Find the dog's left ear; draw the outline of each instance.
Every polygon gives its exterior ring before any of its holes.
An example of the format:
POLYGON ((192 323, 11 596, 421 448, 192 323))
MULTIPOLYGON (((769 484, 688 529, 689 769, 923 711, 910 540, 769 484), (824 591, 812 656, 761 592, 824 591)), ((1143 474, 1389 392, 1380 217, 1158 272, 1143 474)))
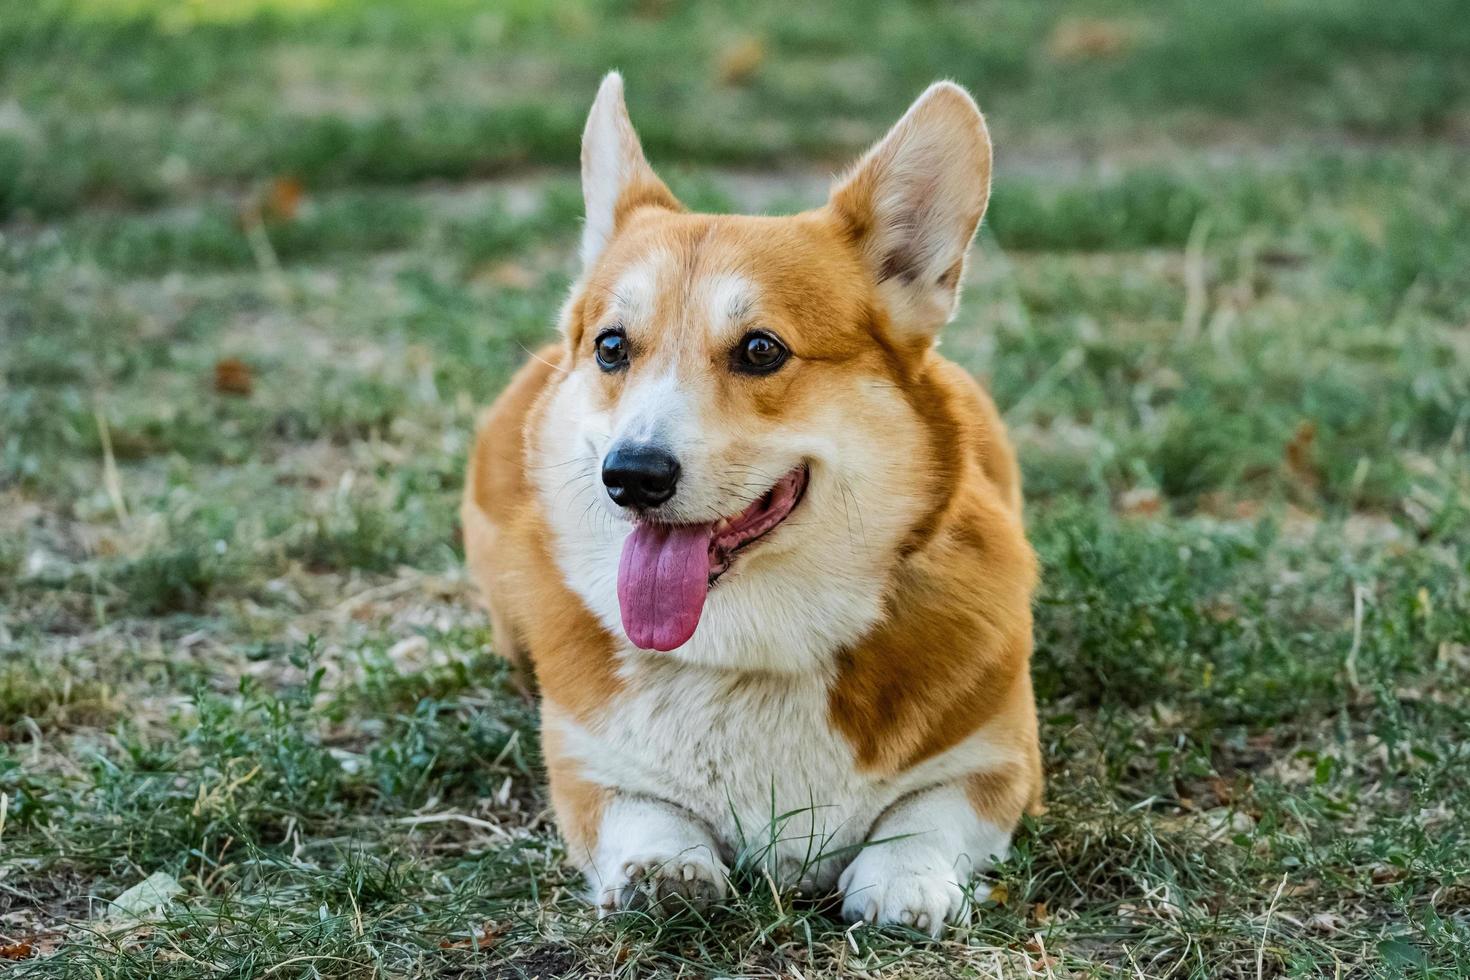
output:
POLYGON ((587 120, 582 139, 581 168, 585 213, 581 252, 584 269, 593 265, 626 217, 639 208, 652 205, 682 211, 682 206, 648 164, 626 109, 621 75, 614 70, 603 78, 587 120))
POLYGON ((967 249, 985 210, 990 192, 991 146, 986 126, 976 103, 962 87, 950 82, 939 82, 927 89, 881 141, 871 148, 833 190, 828 206, 860 251, 884 301, 894 327, 905 340, 928 342, 955 312, 967 249))

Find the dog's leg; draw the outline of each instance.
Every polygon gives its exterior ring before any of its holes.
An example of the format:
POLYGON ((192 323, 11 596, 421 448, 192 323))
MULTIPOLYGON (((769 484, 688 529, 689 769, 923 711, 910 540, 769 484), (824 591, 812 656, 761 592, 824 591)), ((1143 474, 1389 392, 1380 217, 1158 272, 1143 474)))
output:
POLYGON ((587 878, 600 916, 625 909, 667 913, 685 905, 700 908, 727 895, 728 871, 708 830, 694 816, 671 804, 645 798, 615 795, 605 807, 587 878))
POLYGON ((674 804, 624 793, 589 780, 579 762, 566 751, 562 709, 546 700, 542 713, 542 748, 548 771, 552 801, 570 860, 582 869, 600 916, 624 909, 670 911, 681 902, 698 907, 727 894, 728 872, 710 832, 696 817, 674 804))
POLYGON ((536 690, 535 676, 529 653, 519 640, 511 620, 494 600, 493 594, 486 592, 485 599, 491 622, 494 651, 511 663, 509 678, 511 686, 528 701, 534 701, 536 690))
POLYGON ((876 822, 866 845, 843 872, 838 882, 844 896, 843 915, 849 921, 864 921, 877 925, 903 925, 938 936, 946 923, 959 917, 967 908, 966 885, 971 875, 988 869, 1009 851, 1011 833, 1026 802, 1022 778, 1011 770, 1001 770, 929 789, 899 801, 876 822))

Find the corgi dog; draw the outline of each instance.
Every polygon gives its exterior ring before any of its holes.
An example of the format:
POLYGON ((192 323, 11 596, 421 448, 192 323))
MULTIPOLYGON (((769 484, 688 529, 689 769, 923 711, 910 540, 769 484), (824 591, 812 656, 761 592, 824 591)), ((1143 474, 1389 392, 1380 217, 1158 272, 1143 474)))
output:
POLYGON ((1019 818, 1041 806, 1042 773, 1029 664, 1036 562, 1023 530, 1018 465, 994 403, 968 375, 935 352, 938 333, 955 311, 970 243, 990 196, 991 148, 983 117, 967 91, 947 81, 932 85, 834 187, 824 207, 787 217, 690 214, 648 165, 625 107, 620 75, 603 80, 586 123, 580 161, 585 204, 580 274, 560 315, 560 340, 533 356, 481 420, 469 464, 462 516, 468 567, 485 596, 497 649, 534 670, 552 803, 569 858, 579 866, 601 913, 706 903, 726 896, 732 867, 756 867, 780 888, 840 896, 846 919, 937 933, 966 911, 967 881, 1006 853, 1019 818))

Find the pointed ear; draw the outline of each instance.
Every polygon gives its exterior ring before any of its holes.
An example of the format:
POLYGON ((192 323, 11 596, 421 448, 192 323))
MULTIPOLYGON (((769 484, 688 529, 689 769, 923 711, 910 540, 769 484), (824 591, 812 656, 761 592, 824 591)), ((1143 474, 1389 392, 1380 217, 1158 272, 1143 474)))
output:
POLYGON ((926 90, 892 129, 835 186, 828 205, 860 251, 898 332, 906 339, 928 341, 951 318, 956 308, 966 253, 989 199, 992 148, 983 118, 971 95, 954 83, 940 81, 926 90))
POLYGON ((581 168, 585 213, 581 252, 584 269, 595 262, 628 214, 640 207, 656 205, 680 211, 682 207, 648 164, 625 107, 621 75, 614 70, 604 77, 588 117, 582 139, 581 168))

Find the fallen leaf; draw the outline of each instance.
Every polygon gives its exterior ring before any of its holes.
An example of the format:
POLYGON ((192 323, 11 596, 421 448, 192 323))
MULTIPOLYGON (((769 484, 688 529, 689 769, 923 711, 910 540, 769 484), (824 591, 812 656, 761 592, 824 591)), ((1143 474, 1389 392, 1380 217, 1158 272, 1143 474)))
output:
POLYGON ((1382 863, 1372 865, 1370 871, 1371 879, 1374 884, 1387 884, 1398 880, 1404 875, 1401 869, 1382 863))
POLYGON ((304 198, 304 187, 298 179, 288 176, 282 176, 273 180, 266 191, 261 209, 267 218, 279 222, 289 222, 296 219, 304 198))
POLYGON ((1314 449, 1316 433, 1316 424, 1309 420, 1303 420, 1297 427, 1293 435, 1286 445, 1284 451, 1286 467, 1290 475, 1306 489, 1315 489, 1319 483, 1319 476, 1314 458, 1314 449))
POLYGON ((1135 33, 1129 25, 1100 18, 1064 18, 1056 24, 1046 43, 1048 53, 1053 60, 1060 62, 1074 62, 1115 57, 1125 52, 1131 45, 1135 33))
POLYGON ((671 13, 675 5, 675 0, 639 0, 634 4, 635 15, 648 19, 661 19, 671 13))
POLYGON ((29 948, 29 957, 45 957, 57 951, 61 946, 65 938, 64 934, 59 932, 44 932, 32 934, 9 945, 13 948, 29 948))
POLYGON ((11 960, 18 960, 27 958, 33 955, 34 947, 28 942, 23 941, 6 945, 0 945, 0 959, 11 960))
POLYGON ((218 361, 214 368, 214 387, 219 393, 245 397, 253 392, 253 372, 249 365, 238 358, 230 357, 218 361))
POLYGON ((751 80, 765 59, 765 46, 759 38, 748 36, 734 41, 726 46, 720 53, 717 66, 717 72, 720 83, 728 85, 741 85, 751 80))
POLYGON ((1226 517, 1233 516, 1231 512, 1236 505, 1236 500, 1220 491, 1210 491, 1200 495, 1195 505, 1201 513, 1215 517, 1226 517))
POLYGON ((1060 965, 1060 960, 1049 953, 1040 934, 1036 934, 1032 939, 1025 944, 1026 951, 1036 959, 1027 958, 1030 971, 1034 973, 1049 973, 1054 968, 1060 965))
POLYGON ((456 940, 445 940, 440 943, 440 949, 472 949, 484 950, 494 948, 509 930, 509 926, 487 923, 483 928, 478 936, 472 936, 456 940))
POLYGON ((110 903, 107 915, 112 917, 133 918, 140 917, 167 904, 184 891, 183 887, 167 872, 158 871, 126 890, 110 903))
POLYGON ((1214 841, 1222 841, 1234 835, 1249 834, 1255 830, 1256 822, 1248 813, 1223 807, 1219 807, 1201 814, 1207 838, 1214 841))
POLYGON ((536 285, 539 280, 534 270, 521 263, 513 261, 506 261, 494 264, 484 269, 481 274, 485 280, 495 285, 507 288, 522 290, 528 289, 536 285))
POLYGON ((1286 268, 1294 268, 1302 266, 1309 261, 1309 257, 1305 254, 1274 248, 1266 248, 1257 253, 1257 259, 1265 265, 1286 268))
POLYGON ((1119 508, 1123 514, 1135 516, 1152 516, 1157 514, 1161 511, 1163 504, 1162 498, 1156 489, 1149 487, 1135 487, 1123 493, 1119 499, 1119 508))
POLYGON ((1320 933, 1331 934, 1339 932, 1345 920, 1336 912, 1323 911, 1313 914, 1304 922, 1307 929, 1320 933))

